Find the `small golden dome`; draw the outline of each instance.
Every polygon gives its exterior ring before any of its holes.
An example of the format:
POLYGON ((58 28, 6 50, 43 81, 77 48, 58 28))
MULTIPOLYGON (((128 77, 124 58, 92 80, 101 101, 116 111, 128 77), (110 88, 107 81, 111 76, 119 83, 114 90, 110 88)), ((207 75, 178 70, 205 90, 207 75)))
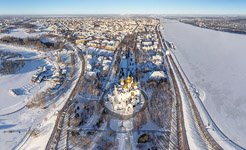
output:
POLYGON ((126 80, 126 83, 131 83, 132 81, 131 77, 128 76, 126 80))
POLYGON ((131 80, 131 77, 129 75, 126 80, 131 80))
POLYGON ((135 81, 133 85, 135 86, 138 86, 138 83, 136 82, 135 81))
POLYGON ((124 79, 122 78, 121 77, 120 82, 124 82, 124 79))
POLYGON ((131 83, 131 80, 126 80, 126 83, 131 83))
POLYGON ((123 89, 127 89, 127 85, 125 85, 127 84, 123 85, 123 89))

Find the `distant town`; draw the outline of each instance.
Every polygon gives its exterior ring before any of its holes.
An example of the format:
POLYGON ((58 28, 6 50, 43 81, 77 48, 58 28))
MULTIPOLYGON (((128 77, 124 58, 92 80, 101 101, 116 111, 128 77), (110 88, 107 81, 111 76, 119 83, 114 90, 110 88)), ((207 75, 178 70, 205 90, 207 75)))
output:
POLYGON ((184 17, 179 19, 179 21, 196 26, 209 29, 213 29, 214 30, 228 32, 242 34, 246 34, 246 17, 244 16, 235 17, 225 16, 220 16, 218 17, 184 17))

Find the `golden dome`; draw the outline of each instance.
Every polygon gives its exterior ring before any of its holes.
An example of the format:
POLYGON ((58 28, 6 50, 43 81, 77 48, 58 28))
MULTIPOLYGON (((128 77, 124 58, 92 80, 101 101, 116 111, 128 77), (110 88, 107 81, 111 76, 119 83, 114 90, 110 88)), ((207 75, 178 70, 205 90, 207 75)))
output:
POLYGON ((131 80, 131 77, 129 75, 126 80, 131 80))
POLYGON ((127 85, 125 85, 127 84, 123 85, 123 89, 127 89, 127 85))
POLYGON ((126 83, 131 83, 131 80, 128 80, 127 78, 126 83))
POLYGON ((138 86, 138 83, 136 82, 135 81, 133 85, 135 86, 138 86))
POLYGON ((135 93, 133 92, 131 92, 131 96, 134 97, 135 95, 135 93))
POLYGON ((131 77, 128 76, 126 80, 126 83, 131 83, 132 81, 131 77))
POLYGON ((122 78, 121 77, 120 82, 124 82, 124 79, 122 78))

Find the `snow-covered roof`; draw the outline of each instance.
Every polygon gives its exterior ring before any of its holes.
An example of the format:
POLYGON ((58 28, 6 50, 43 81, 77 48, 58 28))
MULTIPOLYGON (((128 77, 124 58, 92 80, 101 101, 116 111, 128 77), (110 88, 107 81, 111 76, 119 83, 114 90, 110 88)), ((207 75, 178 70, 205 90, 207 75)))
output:
POLYGON ((96 77, 96 72, 92 71, 87 71, 87 77, 96 77))
POLYGON ((162 56, 158 55, 154 55, 153 57, 152 55, 152 60, 162 60, 162 56))
POLYGON ((87 70, 91 70, 92 68, 92 66, 88 63, 87 62, 86 68, 87 70))
POLYGON ((111 62, 110 60, 103 60, 103 66, 107 65, 110 66, 111 62))
POLYGON ((154 71, 150 74, 149 79, 166 79, 167 78, 166 74, 162 71, 154 71))

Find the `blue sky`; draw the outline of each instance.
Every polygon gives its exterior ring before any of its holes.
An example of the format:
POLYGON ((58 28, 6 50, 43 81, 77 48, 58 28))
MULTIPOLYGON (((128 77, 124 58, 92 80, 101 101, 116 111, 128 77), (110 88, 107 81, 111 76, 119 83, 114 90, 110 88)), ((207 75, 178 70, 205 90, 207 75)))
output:
POLYGON ((0 0, 0 15, 7 14, 246 14, 246 0, 0 0))

